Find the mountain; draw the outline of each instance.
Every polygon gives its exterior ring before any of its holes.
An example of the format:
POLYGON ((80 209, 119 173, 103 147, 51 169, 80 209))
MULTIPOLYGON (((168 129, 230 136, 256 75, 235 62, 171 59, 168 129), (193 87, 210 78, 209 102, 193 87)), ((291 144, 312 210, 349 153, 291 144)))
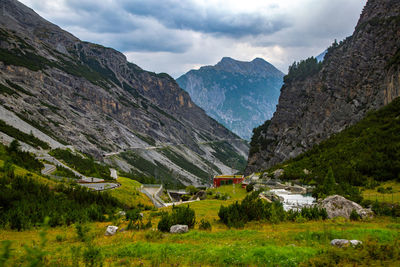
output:
POLYGON ((192 70, 177 79, 178 84, 189 93, 194 102, 205 110, 207 114, 218 121, 238 135, 245 139, 250 139, 253 128, 272 117, 277 104, 284 74, 272 65, 261 58, 257 58, 250 62, 238 61, 228 57, 224 57, 220 62, 213 66, 208 66, 202 67, 198 70, 192 70))
POLYGON ((337 133, 359 121, 371 110, 375 110, 389 103, 400 94, 400 2, 393 0, 380 1, 376 0, 369 0, 364 8, 360 18, 352 36, 339 43, 334 43, 328 50, 323 62, 318 63, 316 59, 312 58, 293 64, 285 78, 276 112, 270 121, 259 127, 252 139, 246 174, 269 167, 298 155, 324 140, 333 134, 337 133))
MULTIPOLYGON (((198 185, 208 183, 211 174, 231 172, 244 166, 248 146, 244 141, 207 115, 203 110, 193 103, 189 95, 179 87, 175 80, 165 73, 158 74, 146 71, 134 64, 127 61, 125 56, 116 50, 80 40, 74 36, 42 18, 31 9, 15 0, 1 0, 0 5, 2 11, 0 18, 0 119, 26 133, 30 133, 49 144, 51 148, 75 148, 92 156, 96 159, 113 165, 123 171, 133 173, 139 176, 154 176, 164 184, 180 186, 190 184, 198 185)), ((4 141, 8 137, 2 134, 4 141)))

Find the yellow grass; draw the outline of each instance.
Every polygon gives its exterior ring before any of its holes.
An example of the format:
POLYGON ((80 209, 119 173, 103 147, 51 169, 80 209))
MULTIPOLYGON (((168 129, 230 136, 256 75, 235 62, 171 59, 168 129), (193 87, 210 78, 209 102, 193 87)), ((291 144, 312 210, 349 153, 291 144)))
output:
MULTIPOLYGON (((235 184, 231 185, 226 185, 210 190, 216 193, 218 192, 222 194, 227 193, 231 198, 227 200, 208 199, 200 201, 193 202, 188 204, 191 208, 195 210, 197 221, 199 221, 203 218, 210 221, 214 221, 218 220, 218 212, 221 205, 226 206, 236 201, 240 201, 245 197, 247 193, 245 189, 241 188, 241 184, 235 184)), ((169 210, 172 208, 170 207, 162 209, 165 210, 169 210)))
MULTIPOLYGON (((14 174, 18 176, 23 176, 27 175, 31 177, 33 179, 40 182, 49 185, 51 188, 51 186, 55 186, 57 183, 57 182, 46 178, 33 172, 31 172, 16 165, 13 165, 15 169, 14 170, 14 174)), ((0 167, 3 167, 4 163, 4 161, 2 160, 0 160, 0 167)))
POLYGON ((375 201, 376 200, 383 202, 387 202, 400 203, 400 183, 393 181, 387 181, 389 182, 384 182, 382 183, 377 187, 373 189, 367 189, 363 190, 362 194, 364 199, 375 201), (380 193, 377 191, 378 187, 384 187, 382 188, 392 187, 393 189, 393 193, 380 193))
POLYGON ((153 205, 150 199, 144 194, 139 191, 139 189, 141 185, 141 183, 131 179, 123 177, 119 177, 117 181, 122 185, 116 189, 110 190, 111 195, 116 198, 128 207, 132 207, 136 206, 141 203, 142 204, 148 206, 153 206, 153 205))

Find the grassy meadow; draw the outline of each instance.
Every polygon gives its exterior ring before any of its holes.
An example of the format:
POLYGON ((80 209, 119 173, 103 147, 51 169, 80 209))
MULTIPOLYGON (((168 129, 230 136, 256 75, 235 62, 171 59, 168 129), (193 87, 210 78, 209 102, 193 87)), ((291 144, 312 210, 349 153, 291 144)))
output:
MULTIPOLYGON (((107 225, 117 225, 121 229, 127 227, 127 222, 120 218, 115 218, 110 222, 88 223, 84 225, 84 233, 79 234, 75 225, 45 229, 45 227, 23 231, 0 230, 0 239, 3 247, 7 244, 4 240, 11 241, 9 258, 0 248, 0 266, 29 265, 35 258, 43 257, 46 266, 198 266, 295 266, 302 265, 328 266, 323 262, 328 259, 336 265, 354 265, 354 261, 347 260, 351 254, 361 267, 369 262, 378 265, 392 266, 399 262, 399 252, 394 246, 399 240, 400 221, 389 217, 381 217, 363 221, 351 221, 340 218, 323 221, 313 221, 302 223, 287 222, 276 224, 265 222, 250 222, 242 229, 230 229, 218 221, 218 212, 220 205, 227 205, 245 197, 246 191, 238 186, 227 185, 213 190, 217 192, 230 194, 231 198, 227 200, 209 199, 202 201, 190 203, 190 207, 195 210, 197 223, 202 219, 210 220, 212 227, 210 231, 199 230, 198 226, 184 234, 170 234, 156 231, 160 211, 144 211, 143 222, 152 221, 152 229, 144 230, 126 230, 118 233, 114 236, 103 236, 107 225), (336 238, 357 239, 363 241, 366 246, 359 248, 348 248, 336 249, 331 247, 330 241, 336 238), (388 251, 392 254, 391 258, 381 257, 379 251, 388 251), (371 256, 372 250, 377 252, 371 256), (358 255, 364 258, 359 260, 358 255)), ((125 178, 119 178, 123 186, 112 192, 114 196, 127 202, 132 201, 139 204, 140 194, 130 198, 128 191, 141 185, 136 182, 125 178)), ((171 207, 162 209, 169 211, 171 207)))

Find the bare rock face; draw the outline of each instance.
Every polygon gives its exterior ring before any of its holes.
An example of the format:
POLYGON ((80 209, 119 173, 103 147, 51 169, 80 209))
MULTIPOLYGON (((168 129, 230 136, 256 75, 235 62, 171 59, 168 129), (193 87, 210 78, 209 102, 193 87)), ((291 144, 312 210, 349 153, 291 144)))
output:
POLYGON ((339 217, 343 217, 349 219, 352 211, 354 210, 363 218, 372 217, 372 211, 364 208, 358 204, 343 197, 338 195, 334 195, 328 197, 318 203, 321 208, 325 208, 327 212, 329 218, 339 217))
POLYGON ((184 233, 188 232, 188 228, 189 229, 187 225, 172 225, 170 229, 170 233, 184 233))
POLYGON ((368 0, 352 36, 329 48, 320 70, 313 74, 285 82, 281 90, 278 107, 271 120, 262 130, 258 141, 251 145, 246 174, 267 168, 296 156, 335 133, 339 132, 362 119, 369 110, 375 110, 389 103, 400 94, 400 69, 398 60, 400 44, 400 1, 394 0, 368 0))
POLYGON ((170 183, 203 185, 208 181, 209 177, 218 173, 231 172, 233 158, 245 165, 248 148, 247 143, 211 118, 200 108, 194 104, 188 94, 180 88, 173 78, 164 73, 158 74, 146 71, 134 64, 127 61, 123 54, 113 49, 82 41, 74 36, 42 18, 32 10, 16 0, 1 0, 0 5, 0 78, 0 84, 10 88, 13 94, 0 93, 0 105, 63 144, 69 144, 99 160, 107 160, 111 164, 127 172, 132 169, 144 176, 150 176, 162 179, 169 174, 170 183), (127 150, 133 151, 130 160, 114 153, 116 157, 105 159, 104 155, 111 152, 120 152, 127 150), (169 146, 172 151, 157 150, 157 147, 169 146), (229 154, 233 157, 229 162, 220 155, 229 154), (195 165, 187 170, 180 166, 188 163, 195 165), (146 164, 150 167, 145 170, 142 166, 146 164))

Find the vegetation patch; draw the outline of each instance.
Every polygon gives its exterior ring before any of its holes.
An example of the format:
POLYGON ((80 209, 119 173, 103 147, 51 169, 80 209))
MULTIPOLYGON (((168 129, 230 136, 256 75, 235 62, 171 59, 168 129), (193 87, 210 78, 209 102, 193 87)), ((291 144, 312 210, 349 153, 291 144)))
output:
POLYGON ((175 164, 179 166, 185 170, 195 175, 196 176, 202 178, 206 182, 209 178, 209 174, 190 162, 182 156, 168 148, 166 148, 161 150, 162 154, 164 155, 175 164))
POLYGON ((36 148, 40 147, 44 149, 49 149, 50 147, 47 143, 39 139, 31 134, 27 134, 7 124, 2 120, 0 120, 0 131, 16 139, 32 146, 36 148))
POLYGON ((80 173, 87 176, 101 178, 111 180, 109 167, 100 164, 95 162, 93 158, 89 157, 88 158, 84 158, 77 154, 72 153, 70 150, 65 150, 58 148, 48 152, 50 154, 58 159, 62 160, 68 165, 80 173))
POLYGON ((247 164, 247 160, 242 156, 237 153, 228 142, 224 141, 222 142, 218 142, 210 143, 210 145, 213 149, 216 152, 212 152, 213 155, 226 165, 235 169, 239 170, 239 172, 243 171, 247 164))
POLYGON ((290 83, 294 81, 302 81, 311 76, 317 73, 321 70, 322 66, 322 62, 318 62, 317 58, 311 57, 304 60, 299 61, 301 62, 294 62, 289 68, 288 74, 284 76, 284 83, 286 84, 290 83))
POLYGON ((116 208, 122 206, 119 202, 106 193, 93 192, 86 188, 78 186, 74 187, 60 184, 51 190, 48 185, 42 184, 28 177, 14 176, 12 172, 0 177, 0 206, 2 211, 0 214, 0 226, 6 228, 21 230, 28 229, 41 224, 46 216, 50 217, 49 226, 68 225, 75 222, 98 221, 106 221, 104 214, 109 213, 113 213, 116 208))

